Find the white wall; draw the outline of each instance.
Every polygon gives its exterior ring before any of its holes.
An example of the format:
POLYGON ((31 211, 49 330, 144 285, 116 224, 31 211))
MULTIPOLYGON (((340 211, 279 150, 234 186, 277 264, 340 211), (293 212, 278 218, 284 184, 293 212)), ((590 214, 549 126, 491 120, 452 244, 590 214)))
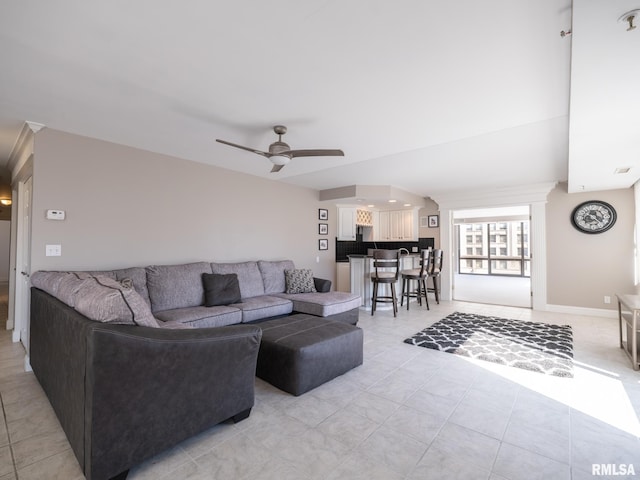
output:
POLYGON ((316 276, 335 280, 335 218, 329 218, 329 251, 318 251, 318 208, 322 207, 317 191, 193 162, 53 130, 46 129, 38 133, 35 139, 32 240, 32 270, 103 269, 199 261, 230 262, 263 259, 292 259, 298 268, 312 268, 316 276), (66 221, 56 221, 44 219, 47 208, 66 211, 66 221), (61 244, 62 257, 45 257, 45 244, 61 244))

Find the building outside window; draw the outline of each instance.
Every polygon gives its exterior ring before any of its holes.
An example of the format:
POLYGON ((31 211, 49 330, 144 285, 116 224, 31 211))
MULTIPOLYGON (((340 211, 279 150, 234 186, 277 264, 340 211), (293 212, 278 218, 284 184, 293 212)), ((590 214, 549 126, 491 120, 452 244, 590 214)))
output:
POLYGON ((529 234, 529 221, 494 222, 462 223, 458 225, 459 259, 459 274, 522 276, 530 277, 529 234))

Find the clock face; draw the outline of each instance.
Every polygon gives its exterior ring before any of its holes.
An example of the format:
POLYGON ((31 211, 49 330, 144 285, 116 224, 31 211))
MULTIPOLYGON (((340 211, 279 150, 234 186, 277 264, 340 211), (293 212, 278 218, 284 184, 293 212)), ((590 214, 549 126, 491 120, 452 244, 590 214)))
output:
POLYGON ((616 211, 612 206, 605 202, 593 200, 580 204, 572 211, 571 221, 575 228, 582 232, 592 234, 605 232, 613 226, 616 220, 616 211))

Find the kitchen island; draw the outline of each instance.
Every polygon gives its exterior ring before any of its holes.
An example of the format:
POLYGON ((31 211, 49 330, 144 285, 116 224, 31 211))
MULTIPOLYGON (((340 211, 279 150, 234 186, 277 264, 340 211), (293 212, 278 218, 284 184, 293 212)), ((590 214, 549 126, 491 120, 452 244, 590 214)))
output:
MULTIPOLYGON (((360 295, 361 299, 361 308, 370 310, 371 306, 372 289, 371 273, 375 270, 373 266, 373 255, 348 255, 350 268, 350 283, 351 293, 360 295)), ((419 268, 420 257, 420 253, 412 253, 400 256, 400 271, 419 268)), ((395 285, 398 302, 400 303, 402 293, 401 289, 402 285, 402 279, 400 274, 395 285)), ((391 295, 390 284, 379 286, 379 295, 391 295)), ((376 306, 376 310, 391 309, 392 305, 382 305, 376 306)))

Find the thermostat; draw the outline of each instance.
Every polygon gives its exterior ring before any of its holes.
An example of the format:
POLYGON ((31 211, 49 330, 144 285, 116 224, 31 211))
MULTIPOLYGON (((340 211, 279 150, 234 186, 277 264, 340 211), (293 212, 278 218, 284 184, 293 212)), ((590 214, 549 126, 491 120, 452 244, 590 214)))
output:
POLYGON ((46 218, 50 220, 64 220, 65 218, 65 211, 61 210, 53 210, 51 209, 46 211, 46 218))

